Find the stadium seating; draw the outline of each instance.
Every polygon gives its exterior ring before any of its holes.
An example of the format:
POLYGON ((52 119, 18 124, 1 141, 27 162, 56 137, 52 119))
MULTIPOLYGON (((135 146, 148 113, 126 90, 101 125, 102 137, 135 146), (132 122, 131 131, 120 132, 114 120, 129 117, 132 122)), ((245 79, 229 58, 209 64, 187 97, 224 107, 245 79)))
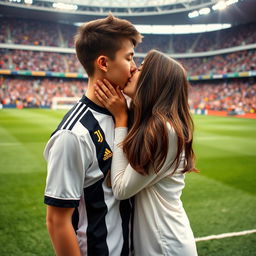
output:
MULTIPOLYGON (((0 103, 7 106, 16 104, 16 105, 24 107, 51 107, 52 97, 80 97, 84 92, 87 85, 84 80, 67 80, 56 78, 52 79, 44 78, 33 78, 27 79, 15 78, 17 79, 10 78, 2 79, 0 82, 0 103)), ((214 82, 205 82, 198 84, 192 82, 192 86, 190 94, 190 106, 194 109, 208 109, 215 110, 236 111, 242 113, 256 113, 256 80, 254 79, 250 80, 239 79, 235 80, 229 80, 214 82)))
MULTIPOLYGON (((77 72, 79 73, 84 72, 82 66, 76 58, 75 54, 56 53, 35 51, 19 50, 2 50, 0 52, 1 61, 0 62, 0 68, 4 69, 21 70, 46 71, 61 72, 77 72)), ((241 51, 227 54, 208 57, 178 59, 184 66, 187 70, 189 75, 219 74, 222 74, 230 72, 240 72, 254 70, 256 69, 256 50, 249 50, 247 51, 241 51)), ((138 59, 136 63, 140 63, 143 59, 138 59)))
MULTIPOLYGON (((254 43, 256 42, 256 23, 241 25, 227 29, 214 32, 209 32, 202 34, 176 35, 145 35, 142 44, 138 46, 137 52, 146 52, 153 48, 158 49, 164 52, 169 53, 199 52, 226 48, 243 45, 254 43)), ((9 19, 0 18, 1 25, 0 38, 1 42, 18 44, 51 46, 66 47, 74 47, 73 39, 77 29, 77 27, 72 25, 52 23, 21 19, 9 19)))
MULTIPOLYGON (((145 53, 153 48, 157 49, 170 54, 175 53, 208 52, 207 51, 251 44, 256 42, 256 23, 252 24, 241 25, 221 31, 200 34, 180 35, 144 35, 143 43, 137 47, 136 52, 141 53, 145 53)), ((52 98, 55 97, 79 97, 84 91, 86 87, 86 83, 82 80, 53 78, 34 78, 6 77, 2 76, 0 79, 0 103, 6 106, 14 105, 24 107, 50 107, 52 98)), ((210 81, 197 83, 192 82, 193 87, 190 98, 190 104, 193 109, 200 108, 219 110, 234 110, 249 113, 256 112, 256 84, 255 79, 233 80, 221 80, 218 82, 210 81)), ((77 27, 72 25, 42 22, 22 19, 0 18, 0 43, 39 46, 51 46, 69 48, 73 48, 74 44, 73 40, 77 27)), ((39 51, 23 50, 12 50, 7 48, 0 49, 0 69, 40 71, 84 73, 82 66, 78 61, 75 54, 39 51)), ((183 58, 178 60, 183 64, 187 71, 189 76, 213 74, 222 74, 233 72, 256 71, 256 49, 253 49, 206 57, 183 58)), ((136 58, 137 65, 143 60, 139 58, 136 58)))
POLYGON ((190 95, 190 105, 192 109, 206 109, 211 110, 226 111, 235 113, 239 114, 248 113, 256 113, 256 80, 254 79, 250 80, 246 79, 238 79, 234 80, 230 80, 220 81, 212 83, 212 82, 196 84, 192 83, 192 87, 190 95))
POLYGON ((52 103, 52 97, 80 97, 84 92, 86 88, 87 84, 84 80, 66 80, 55 78, 48 79, 46 78, 41 79, 39 78, 14 78, 2 78, 0 81, 0 103, 6 106, 6 107, 15 105, 18 107, 50 107, 52 103))

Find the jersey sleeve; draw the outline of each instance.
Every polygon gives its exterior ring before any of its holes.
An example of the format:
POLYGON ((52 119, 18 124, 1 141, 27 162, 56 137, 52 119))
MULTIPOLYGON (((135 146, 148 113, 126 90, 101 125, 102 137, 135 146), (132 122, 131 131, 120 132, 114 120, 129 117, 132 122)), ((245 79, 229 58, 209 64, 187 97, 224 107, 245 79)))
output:
POLYGON ((82 194, 85 175, 86 170, 90 164, 91 159, 90 155, 91 151, 86 140, 68 130, 63 130, 53 136, 49 141, 46 146, 44 154, 45 158, 47 161, 47 175, 45 193, 45 203, 52 206, 72 208, 79 206, 79 201, 82 194))
POLYGON ((126 157, 122 149, 119 145, 124 139, 127 134, 127 128, 115 128, 115 137, 113 155, 111 171, 111 179, 112 187, 115 197, 120 200, 126 199, 136 194, 143 189, 156 183, 163 178, 171 174, 174 169, 174 166, 168 166, 175 158, 176 154, 176 147, 170 147, 170 142, 172 145, 176 145, 176 136, 174 132, 170 133, 169 140, 169 146, 168 153, 166 161, 160 171, 156 174, 153 170, 149 170, 149 175, 142 175, 132 168, 128 162, 126 157))

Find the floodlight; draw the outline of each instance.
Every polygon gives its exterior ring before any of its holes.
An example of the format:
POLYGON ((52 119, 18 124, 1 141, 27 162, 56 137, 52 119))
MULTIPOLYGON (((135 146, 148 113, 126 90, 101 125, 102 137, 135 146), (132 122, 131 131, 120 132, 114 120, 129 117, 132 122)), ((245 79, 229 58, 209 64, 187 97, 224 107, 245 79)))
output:
POLYGON ((57 9, 72 10, 77 10, 78 6, 76 5, 71 4, 67 4, 59 2, 55 3, 54 2, 52 6, 57 9))
POLYGON ((188 15, 189 18, 194 18, 199 16, 199 12, 197 11, 192 11, 194 12, 190 12, 188 15))
POLYGON ((210 8, 203 8, 199 10, 199 14, 202 15, 206 15, 210 13, 210 8))
POLYGON ((221 1, 216 4, 212 6, 212 8, 214 11, 217 10, 222 10, 226 8, 227 6, 226 2, 225 1, 221 1))
POLYGON ((227 0, 226 3, 227 7, 229 5, 231 5, 238 2, 238 0, 227 0))
POLYGON ((231 24, 224 23, 226 24, 202 24, 182 25, 135 25, 136 29, 142 34, 182 34, 201 33, 206 32, 219 30, 231 27, 231 24))

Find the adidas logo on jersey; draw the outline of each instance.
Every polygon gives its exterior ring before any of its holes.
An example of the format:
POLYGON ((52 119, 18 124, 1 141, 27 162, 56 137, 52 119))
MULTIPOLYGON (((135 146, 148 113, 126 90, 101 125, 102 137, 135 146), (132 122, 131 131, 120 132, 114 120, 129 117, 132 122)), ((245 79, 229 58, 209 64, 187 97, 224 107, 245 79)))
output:
POLYGON ((108 149, 106 147, 103 159, 104 161, 111 157, 112 157, 113 153, 108 149))

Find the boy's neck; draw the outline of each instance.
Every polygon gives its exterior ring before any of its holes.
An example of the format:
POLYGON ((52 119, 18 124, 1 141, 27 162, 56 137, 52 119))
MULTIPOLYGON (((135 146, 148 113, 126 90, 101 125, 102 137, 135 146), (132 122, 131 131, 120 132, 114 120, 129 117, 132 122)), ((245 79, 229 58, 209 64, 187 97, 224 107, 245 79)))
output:
POLYGON ((89 78, 88 81, 88 86, 85 94, 87 98, 88 98, 93 102, 101 107, 105 108, 103 104, 98 100, 95 94, 95 90, 94 85, 95 85, 97 80, 101 78, 89 78))

